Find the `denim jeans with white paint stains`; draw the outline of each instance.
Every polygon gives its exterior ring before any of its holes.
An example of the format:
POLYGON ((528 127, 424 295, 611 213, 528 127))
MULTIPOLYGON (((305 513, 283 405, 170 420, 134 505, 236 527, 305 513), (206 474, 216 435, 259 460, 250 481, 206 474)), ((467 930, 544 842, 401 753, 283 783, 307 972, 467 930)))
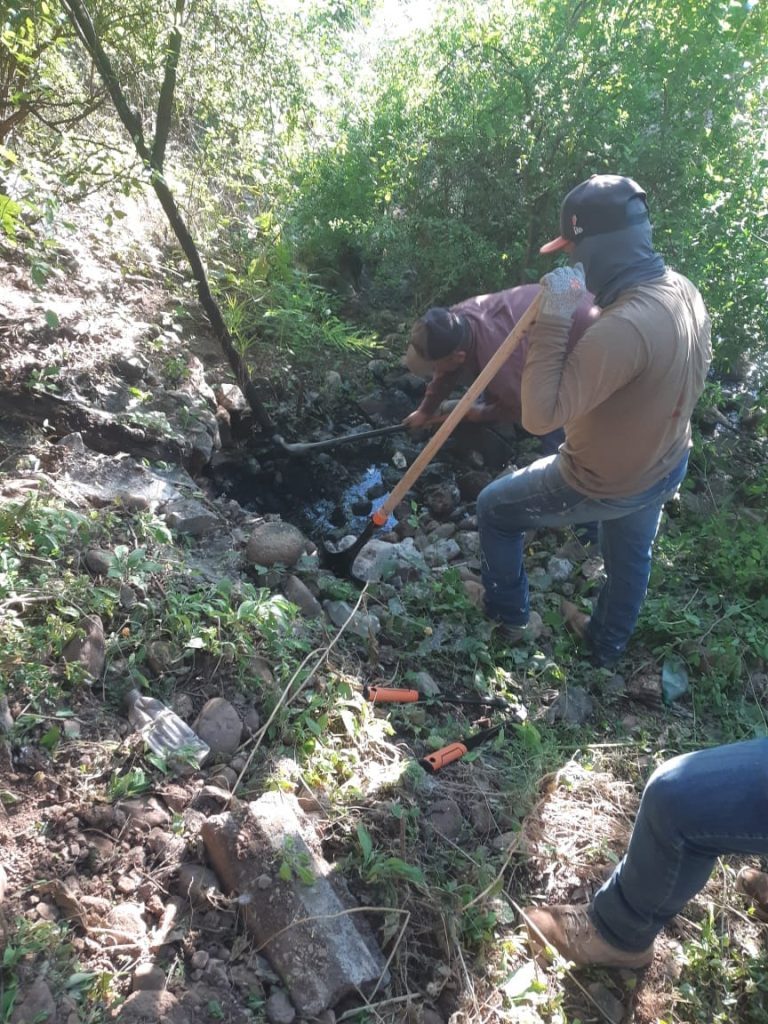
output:
POLYGON ((606 940, 625 951, 641 951, 649 946, 663 926, 704 886, 720 854, 768 854, 768 739, 762 738, 699 751, 668 760, 652 776, 645 789, 626 856, 595 897, 590 911, 599 931, 606 940))
POLYGON ((528 580, 523 563, 524 532, 529 528, 556 527, 598 521, 599 541, 607 578, 599 596, 590 625, 588 638, 598 663, 612 665, 624 649, 632 633, 646 593, 651 565, 652 546, 657 532, 664 503, 675 494, 687 471, 688 452, 672 471, 646 491, 630 497, 598 499, 588 497, 567 484, 559 471, 559 456, 551 456, 491 483, 479 495, 477 506, 487 613, 493 618, 514 626, 526 625, 529 614, 528 580))

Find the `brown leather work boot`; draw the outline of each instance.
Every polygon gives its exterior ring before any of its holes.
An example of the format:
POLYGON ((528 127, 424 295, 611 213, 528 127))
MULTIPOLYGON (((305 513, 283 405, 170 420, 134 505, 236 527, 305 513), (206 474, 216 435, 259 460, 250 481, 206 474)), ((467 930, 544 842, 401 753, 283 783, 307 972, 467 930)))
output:
POLYGON ((745 867, 738 872, 736 883, 736 890, 742 893, 752 900, 758 917, 762 920, 768 920, 768 874, 753 868, 745 867))
POLYGON ((540 949, 545 943, 554 948, 564 957, 578 966, 599 966, 638 969, 645 967, 653 960, 654 944, 639 952, 629 952, 616 948, 600 936, 590 916, 586 905, 556 905, 546 907, 526 908, 523 913, 532 946, 540 949))

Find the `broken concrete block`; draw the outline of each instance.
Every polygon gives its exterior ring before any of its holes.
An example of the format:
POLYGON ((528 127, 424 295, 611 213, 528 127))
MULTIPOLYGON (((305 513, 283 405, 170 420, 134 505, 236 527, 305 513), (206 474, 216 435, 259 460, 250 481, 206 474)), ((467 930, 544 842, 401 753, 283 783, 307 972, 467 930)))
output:
POLYGON ((293 795, 271 791, 245 807, 207 819, 200 830, 211 862, 227 892, 238 891, 246 925, 279 973, 300 1016, 315 1016, 334 1005, 346 995, 389 983, 384 960, 360 914, 349 912, 353 904, 341 881, 333 877, 332 865, 323 858, 317 836, 293 795))

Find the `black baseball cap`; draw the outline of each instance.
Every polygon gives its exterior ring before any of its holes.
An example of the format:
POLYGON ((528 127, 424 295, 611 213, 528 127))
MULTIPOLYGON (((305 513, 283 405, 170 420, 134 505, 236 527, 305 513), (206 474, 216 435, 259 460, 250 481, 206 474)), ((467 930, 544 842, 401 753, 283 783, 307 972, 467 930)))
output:
POLYGON ((649 219, 646 193, 632 178, 616 175, 600 175, 596 174, 572 189, 563 200, 560 213, 560 235, 540 248, 540 253, 551 253, 562 249, 569 243, 577 243, 585 238, 617 231, 649 219), (637 198, 642 200, 643 206, 638 208, 637 198))
POLYGON ((431 307, 413 326, 406 356, 406 363, 416 375, 428 376, 431 371, 430 363, 448 356, 462 346, 469 337, 469 325, 464 318, 443 307, 431 307))

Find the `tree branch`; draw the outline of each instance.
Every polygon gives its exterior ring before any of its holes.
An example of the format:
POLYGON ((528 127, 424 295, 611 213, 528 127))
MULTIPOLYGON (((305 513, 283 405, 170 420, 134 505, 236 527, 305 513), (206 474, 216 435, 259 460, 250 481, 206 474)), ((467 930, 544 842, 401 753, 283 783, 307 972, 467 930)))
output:
POLYGON ((158 102, 154 143, 152 153, 152 166, 162 172, 164 164, 166 146, 170 129, 177 72, 182 40, 182 23, 186 0, 177 0, 174 18, 174 26, 170 35, 166 52, 165 71, 158 102))
POLYGON ((109 92, 118 115, 131 136, 137 153, 149 173, 149 179, 177 239, 190 265, 197 287, 198 298, 208 318, 214 333, 258 422, 265 431, 274 432, 273 424, 247 368, 236 348, 226 325, 219 306, 211 291, 201 256, 160 168, 156 167, 146 142, 139 117, 131 108, 123 92, 109 58, 102 45, 85 4, 80 0, 62 0, 62 4, 81 41, 94 63, 109 92))

